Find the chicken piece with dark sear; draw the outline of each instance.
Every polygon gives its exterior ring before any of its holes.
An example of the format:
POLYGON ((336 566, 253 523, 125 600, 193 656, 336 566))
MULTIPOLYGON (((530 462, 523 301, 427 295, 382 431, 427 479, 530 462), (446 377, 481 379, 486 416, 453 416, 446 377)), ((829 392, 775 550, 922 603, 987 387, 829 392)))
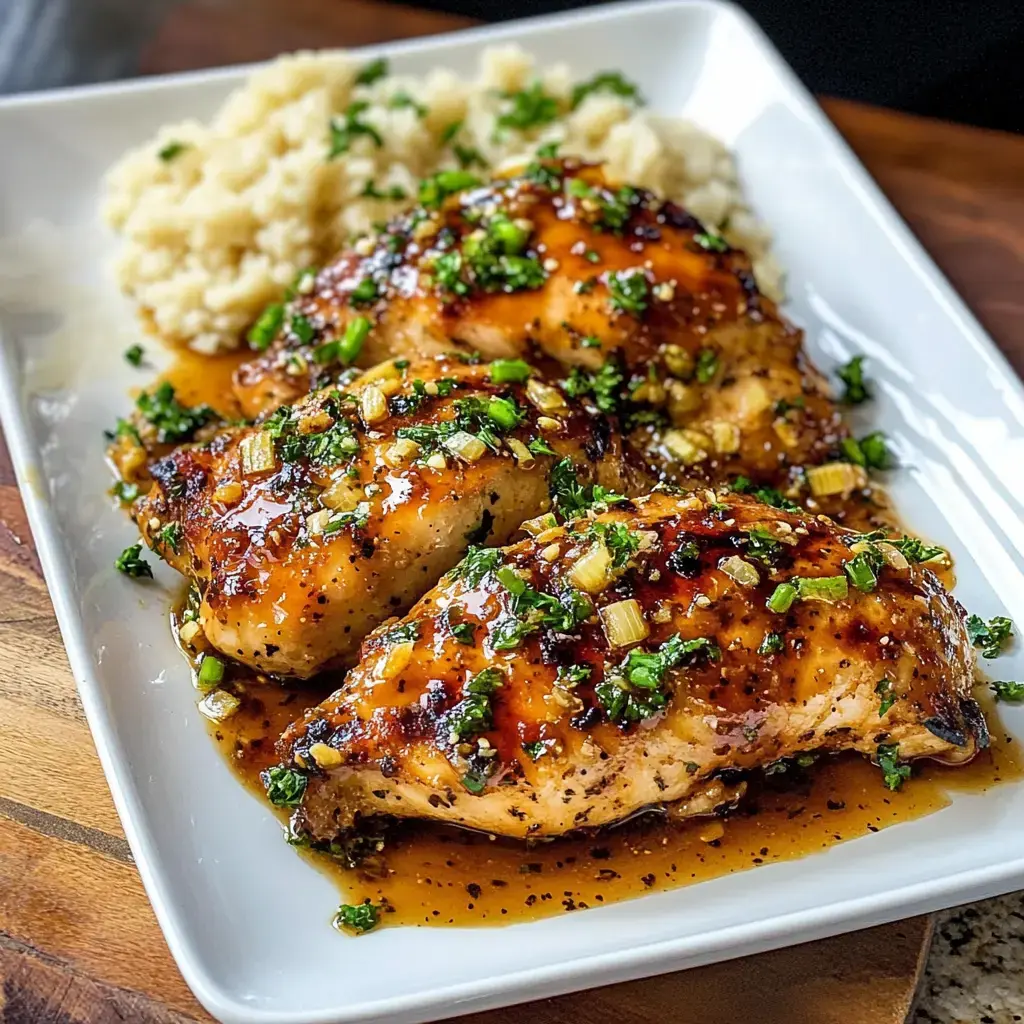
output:
POLYGON ((802 333, 782 319, 773 302, 758 291, 749 259, 677 206, 638 189, 608 184, 600 168, 574 160, 544 160, 483 185, 467 172, 445 171, 423 184, 420 206, 397 218, 376 236, 363 238, 321 271, 289 306, 269 350, 236 373, 236 393, 250 416, 291 400, 353 360, 369 365, 385 358, 449 351, 454 343, 490 358, 543 356, 557 364, 571 394, 585 394, 605 412, 621 411, 638 447, 670 479, 722 481, 737 473, 777 486, 788 481, 791 468, 825 462, 846 434, 821 378, 802 352, 802 333))
POLYGON ((371 634, 343 687, 287 730, 279 746, 284 771, 301 772, 308 779, 294 826, 314 843, 341 839, 387 818, 427 818, 515 838, 548 837, 616 822, 660 805, 681 816, 710 814, 742 797, 745 772, 785 767, 786 760, 855 750, 880 764, 879 785, 900 786, 914 757, 963 763, 988 742, 984 719, 971 695, 973 659, 962 610, 929 569, 908 560, 898 545, 841 529, 823 517, 789 513, 749 498, 656 494, 579 515, 565 526, 527 524, 536 535, 511 547, 473 552, 406 615, 371 634))
POLYGON ((578 465, 585 483, 636 493, 643 485, 633 481, 606 421, 581 412, 578 405, 532 376, 526 363, 468 365, 455 357, 386 363, 345 384, 315 392, 293 406, 283 406, 260 424, 226 430, 205 445, 183 446, 151 467, 154 487, 132 507, 145 542, 199 588, 198 619, 208 644, 237 661, 268 673, 303 677, 350 660, 364 636, 384 620, 405 610, 462 557, 469 545, 508 541, 523 519, 549 508, 549 474, 565 456, 578 465))

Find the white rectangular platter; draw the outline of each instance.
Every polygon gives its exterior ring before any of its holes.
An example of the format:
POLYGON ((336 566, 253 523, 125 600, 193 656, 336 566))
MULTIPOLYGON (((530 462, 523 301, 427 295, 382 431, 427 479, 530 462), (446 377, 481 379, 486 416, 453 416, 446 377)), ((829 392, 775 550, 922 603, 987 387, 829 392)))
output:
MULTIPOLYGON (((211 1014, 233 1024, 303 1024, 433 1019, 760 951, 1024 886, 1024 785, 959 797, 940 813, 831 848, 825 853, 599 909, 488 930, 389 928, 349 941, 328 926, 338 892, 283 842, 277 821, 237 783, 206 735, 184 664, 171 643, 165 615, 173 580, 158 573, 157 586, 137 588, 113 571, 113 557, 135 538, 130 523, 109 505, 102 432, 128 404, 127 390, 138 383, 120 355, 139 335, 135 317, 104 269, 115 243, 96 223, 101 174, 123 150, 148 138, 164 122, 209 115, 246 72, 233 69, 0 101, 0 410, 51 592, 96 744, 147 891, 184 977, 211 1014)), ((469 72, 483 43, 517 41, 545 63, 567 60, 578 77, 614 67, 637 81, 655 109, 689 117, 733 147, 753 207, 776 233, 778 254, 789 273, 788 316, 805 328, 812 357, 827 371, 859 351, 869 356, 877 393, 870 423, 887 431, 903 466, 890 479, 896 503, 912 528, 951 547, 958 566, 960 601, 981 615, 1006 614, 1024 623, 1024 389, 811 99, 751 21, 733 7, 708 1, 619 6, 380 48, 399 70, 417 73, 442 64, 469 72)), ((1001 678, 1024 678, 1019 652, 999 663, 1001 678)), ((1002 718, 1024 737, 1024 711, 1008 709, 1002 718)))

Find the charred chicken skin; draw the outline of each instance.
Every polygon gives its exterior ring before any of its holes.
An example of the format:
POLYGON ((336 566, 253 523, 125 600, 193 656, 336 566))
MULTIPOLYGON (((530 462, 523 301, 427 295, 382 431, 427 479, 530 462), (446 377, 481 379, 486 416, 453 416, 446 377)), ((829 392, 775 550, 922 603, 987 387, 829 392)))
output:
POLYGON ((748 257, 705 228, 681 208, 641 190, 610 184, 597 167, 570 160, 539 160, 521 172, 483 184, 465 172, 443 172, 423 185, 420 204, 375 236, 362 239, 314 277, 308 276, 291 305, 270 320, 276 336, 263 356, 238 370, 235 391, 249 416, 264 412, 331 378, 347 359, 370 365, 388 357, 427 355, 458 347, 494 358, 546 358, 572 394, 588 394, 604 412, 621 411, 637 445, 667 479, 723 481, 736 473, 780 487, 792 468, 824 462, 846 434, 821 378, 802 353, 802 333, 783 321, 773 303, 758 291, 748 257))
POLYGON ((404 617, 373 632, 342 689, 287 730, 280 745, 284 768, 307 778, 295 826, 315 842, 330 842, 385 817, 431 819, 516 838, 549 837, 616 822, 658 805, 684 816, 710 813, 735 801, 743 791, 743 774, 805 756, 854 750, 877 761, 889 786, 899 785, 908 759, 926 757, 963 762, 988 741, 983 718, 971 695, 973 660, 961 608, 926 567, 910 562, 897 545, 842 529, 823 517, 789 513, 748 498, 702 492, 686 496, 654 495, 580 513, 566 525, 526 524, 534 536, 508 548, 473 551, 404 617))
POLYGON ((194 583, 199 596, 197 613, 206 641, 219 652, 263 672, 300 677, 349 661, 365 635, 387 618, 404 611, 461 558, 470 543, 506 542, 526 516, 548 509, 550 471, 562 458, 572 459, 585 483, 633 493, 638 490, 606 421, 581 412, 578 405, 532 377, 524 363, 468 365, 455 357, 386 363, 348 383, 318 391, 258 424, 225 430, 207 444, 183 446, 150 467, 154 486, 132 508, 145 542, 194 583))

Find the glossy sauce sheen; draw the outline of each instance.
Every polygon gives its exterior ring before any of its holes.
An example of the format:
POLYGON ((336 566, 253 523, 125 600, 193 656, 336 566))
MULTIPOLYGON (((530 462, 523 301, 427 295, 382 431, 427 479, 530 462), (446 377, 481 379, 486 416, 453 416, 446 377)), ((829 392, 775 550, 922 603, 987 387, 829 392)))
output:
MULTIPOLYGON (((717 877, 759 865, 801 857, 890 825, 922 817, 949 804, 948 791, 980 791, 1023 775, 1015 743, 995 727, 991 752, 984 752, 968 766, 951 770, 930 762, 918 762, 912 781, 894 794, 882 785, 877 767, 858 757, 833 758, 783 785, 765 787, 729 818, 670 823, 651 815, 592 836, 531 845, 486 837, 444 825, 407 824, 386 851, 383 878, 362 869, 346 870, 323 854, 303 852, 310 861, 336 879, 346 902, 384 901, 393 910, 385 919, 388 924, 485 924, 544 917, 717 877)), ((210 729, 233 771, 261 800, 265 799, 258 772, 277 761, 275 744, 284 727, 328 694, 337 684, 320 680, 290 689, 249 680, 235 688, 246 697, 239 715, 210 729)), ((165 375, 185 404, 207 403, 227 417, 239 414, 229 383, 244 353, 213 359, 185 353, 165 375)), ((870 502, 849 502, 831 513, 851 527, 866 529, 894 519, 879 491, 870 502)), ((945 586, 952 586, 952 569, 941 572, 945 586)))
MULTIPOLYGON (((860 757, 841 756, 820 762, 809 771, 777 785, 769 783, 729 817, 673 824, 651 815, 594 835, 535 844, 498 840, 445 825, 406 825, 384 852, 384 877, 372 877, 376 870, 344 869, 324 854, 304 852, 304 856, 337 881, 344 902, 385 901, 392 911, 384 919, 388 925, 482 925, 535 919, 630 898, 649 891, 671 889, 759 866, 806 856, 888 826, 916 819, 948 806, 951 793, 982 792, 995 785, 1024 777, 1018 744, 1001 729, 992 707, 986 707, 993 744, 969 765, 952 769, 927 761, 915 763, 913 776, 897 793, 885 789, 878 768, 860 757)), ((245 685, 247 696, 240 714, 210 730, 234 773, 261 801, 265 799, 258 772, 278 761, 273 747, 282 729, 304 709, 325 696, 330 686, 290 688, 254 683, 245 685)))

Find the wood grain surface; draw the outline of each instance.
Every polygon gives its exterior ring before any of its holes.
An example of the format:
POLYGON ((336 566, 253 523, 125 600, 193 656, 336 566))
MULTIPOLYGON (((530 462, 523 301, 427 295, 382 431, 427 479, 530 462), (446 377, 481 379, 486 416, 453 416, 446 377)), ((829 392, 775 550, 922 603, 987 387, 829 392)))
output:
MULTIPOLYGON (((0 1020, 8 1024, 107 1024, 118 1020, 142 1024, 208 1020, 180 977, 152 915, 99 766, 69 670, 6 451, 0 446, 0 1020)), ((829 100, 824 108, 1017 368, 1024 373, 1024 140, 829 100)), ((906 1017, 928 932, 928 921, 921 919, 717 966, 478 1016, 476 1024, 673 1021, 689 1024, 832 1024, 897 1024, 906 1017)), ((465 24, 464 19, 359 0, 198 0, 182 6, 145 51, 143 70, 166 71, 264 58, 295 47, 357 44, 445 30, 465 24)))

